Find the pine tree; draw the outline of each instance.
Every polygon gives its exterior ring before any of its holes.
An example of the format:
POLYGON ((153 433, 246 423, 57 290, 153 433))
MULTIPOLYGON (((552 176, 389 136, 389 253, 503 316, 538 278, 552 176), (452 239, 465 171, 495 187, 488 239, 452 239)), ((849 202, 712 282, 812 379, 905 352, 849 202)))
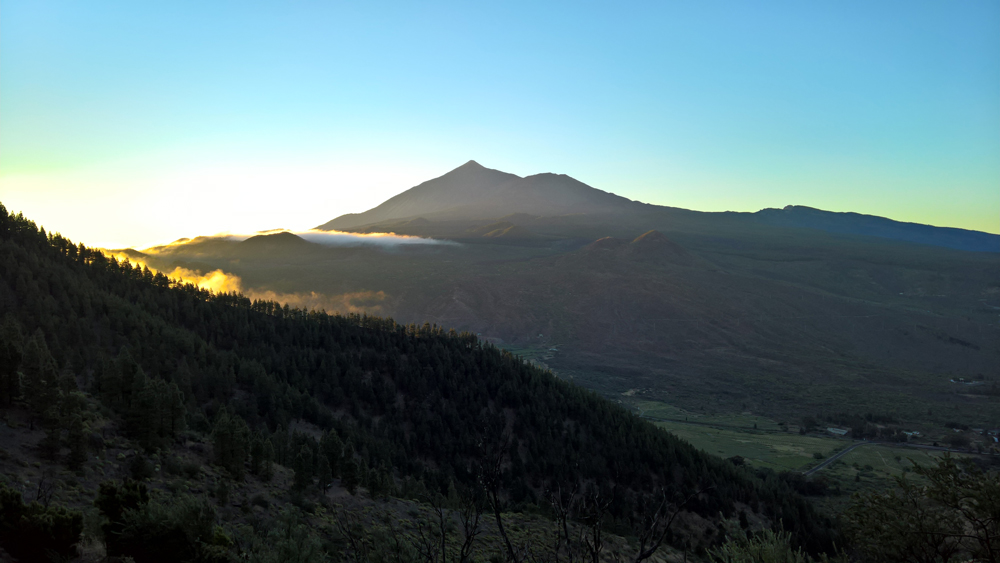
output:
POLYGON ((10 313, 6 313, 0 331, 0 404, 9 405, 20 396, 21 392, 19 369, 21 365, 23 346, 23 338, 19 324, 10 313))
POLYGON ((130 400, 127 405, 126 422, 125 428, 128 433, 135 437, 145 450, 153 450, 157 444, 157 432, 158 420, 156 386, 146 378, 143 371, 140 367, 134 373, 131 385, 130 400))
POLYGON ((69 361, 67 360, 63 368, 58 375, 57 388, 64 394, 68 394, 79 390, 74 372, 69 361))
POLYGON ((70 451, 67 460, 67 464, 69 468, 75 470, 80 469, 87 459, 87 455, 86 430, 82 419, 79 414, 72 416, 68 423, 68 431, 67 440, 70 451))
POLYGON ((113 408, 119 408, 122 394, 122 382, 118 362, 105 359, 101 364, 95 378, 96 387, 102 402, 107 406, 113 408))
POLYGON ((313 462, 311 452, 307 446, 303 445, 295 459, 293 468, 294 472, 294 478, 293 487, 295 490, 302 491, 312 483, 313 477, 313 462))
POLYGON ((266 482, 270 481, 273 476, 274 450, 270 438, 264 442, 263 457, 261 471, 261 479, 266 482))
POLYGON ((251 473, 255 475, 260 475, 262 468, 264 449, 264 442, 262 434, 259 432, 254 432, 251 442, 250 454, 251 464, 251 473))
POLYGON ((233 435, 232 424, 227 410, 223 407, 216 416, 216 421, 212 432, 214 461, 218 466, 227 467, 231 464, 230 457, 232 449, 233 435))
POLYGON ((329 488, 332 482, 333 477, 330 465, 328 459, 325 455, 320 455, 317 471, 319 489, 325 494, 325 493, 329 488))
POLYGON ((334 428, 325 433, 321 439, 320 448, 322 455, 327 458, 331 471, 332 476, 337 477, 340 473, 340 461, 343 454, 343 444, 334 428))
POLYGON ((250 449, 250 431, 242 417, 238 415, 230 415, 224 407, 218 414, 212 435, 213 439, 213 452, 216 463, 227 470, 234 479, 239 480, 243 478, 244 464, 250 449))
POLYGON ((46 344, 44 335, 39 328, 25 345, 22 361, 22 392, 29 407, 36 417, 42 417, 50 408, 54 407, 58 397, 57 381, 58 373, 55 362, 50 353, 46 344))
POLYGON ((60 451, 62 443, 62 429, 60 425, 55 422, 59 419, 56 413, 56 408, 52 406, 43 417, 48 422, 44 425, 45 429, 45 435, 39 443, 39 447, 44 457, 53 461, 58 461, 60 451))
POLYGON ((145 375, 141 367, 132 357, 127 348, 122 348, 115 362, 117 369, 117 374, 119 378, 118 395, 116 403, 120 408, 127 408, 132 404, 133 396, 137 382, 144 381, 145 375))
POLYGON ((245 421, 241 416, 234 414, 231 418, 233 440, 231 445, 230 464, 227 468, 234 479, 239 480, 243 478, 246 460, 249 455, 250 449, 250 431, 245 421))
POLYGON ((183 392, 175 382, 171 382, 168 389, 166 399, 167 404, 164 410, 168 413, 169 425, 169 435, 172 439, 186 429, 186 413, 187 411, 183 392))
POLYGON ((344 455, 341 464, 341 475, 342 485, 354 496, 360 483, 359 469, 357 463, 354 458, 354 449, 352 444, 348 442, 345 448, 344 455))

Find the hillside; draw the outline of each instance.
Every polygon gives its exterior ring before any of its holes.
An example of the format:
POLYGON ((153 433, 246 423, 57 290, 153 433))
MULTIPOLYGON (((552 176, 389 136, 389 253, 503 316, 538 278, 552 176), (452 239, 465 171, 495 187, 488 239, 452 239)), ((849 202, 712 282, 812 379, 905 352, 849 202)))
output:
POLYGON ((779 209, 765 209, 753 214, 753 218, 759 222, 777 226, 813 229, 848 235, 875 237, 976 252, 1000 252, 1000 235, 962 229, 940 227, 895 221, 886 218, 855 213, 836 213, 803 206, 790 206, 779 209))
MULTIPOLYGON (((635 538, 660 504, 677 507, 683 526, 663 531, 671 544, 700 551, 723 540, 719 515, 789 528, 810 550, 826 549, 832 537, 829 524, 772 472, 750 470, 700 452, 622 408, 477 339, 474 335, 366 316, 331 316, 229 294, 214 295, 38 230, 33 223, 0 207, 0 300, 3 315, 2 406, 9 429, 3 439, 17 446, 0 458, 0 477, 21 496, 26 482, 52 482, 51 500, 89 512, 96 483, 128 474, 137 480, 102 484, 98 501, 107 548, 149 562, 164 556, 205 561, 209 554, 268 549, 269 530, 277 526, 307 534, 298 543, 357 561, 362 555, 353 539, 368 541, 332 503, 352 504, 355 493, 386 500, 383 509, 405 499, 451 510, 473 506, 491 520, 490 537, 508 539, 502 523, 512 509, 551 518, 552 491, 563 491, 569 517, 583 527, 590 523, 635 538), (174 534, 187 514, 205 524, 179 539, 174 534), (285 508, 293 504, 306 510, 295 522, 285 508), (134 520, 124 528, 114 528, 122 514, 134 520), (217 507, 202 492, 211 486, 217 507), (239 511, 227 499, 242 499, 239 511)), ((419 526, 419 516, 399 517, 398 527, 419 526)))

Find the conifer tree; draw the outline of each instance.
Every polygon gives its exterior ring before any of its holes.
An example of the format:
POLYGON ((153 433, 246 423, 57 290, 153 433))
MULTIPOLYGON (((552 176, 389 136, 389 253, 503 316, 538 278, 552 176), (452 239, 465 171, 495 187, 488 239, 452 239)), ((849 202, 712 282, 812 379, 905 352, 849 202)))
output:
POLYGON ((293 468, 294 472, 294 480, 293 485, 294 489, 301 491, 311 484, 313 479, 313 471, 314 467, 311 452, 307 446, 303 445, 296 457, 293 468))
POLYGON ((50 408, 55 406, 58 395, 57 383, 58 373, 55 362, 50 353, 46 344, 44 335, 39 328, 25 346, 22 361, 22 392, 29 407, 36 417, 42 417, 50 408))
POLYGON ((250 455, 251 473, 255 475, 260 475, 262 470, 264 449, 264 442, 262 434, 259 432, 254 432, 251 442, 250 455))
POLYGON ((126 429, 128 433, 135 437, 146 450, 150 450, 156 447, 158 419, 156 390, 155 385, 148 381, 142 369, 138 368, 134 373, 131 384, 130 399, 126 406, 126 429))
POLYGON ((328 459, 325 455, 320 455, 317 471, 318 485, 321 491, 325 494, 329 488, 333 478, 330 465, 328 459))
POLYGON ((176 382, 171 382, 168 391, 167 399, 168 403, 166 410, 169 412, 169 419, 170 423, 169 436, 175 437, 186 429, 186 415, 187 411, 183 392, 176 382))
POLYGON ((75 414, 70 419, 67 425, 68 427, 67 440, 70 451, 67 460, 67 464, 70 469, 76 470, 81 468, 87 458, 86 447, 87 449, 86 436, 86 430, 82 419, 79 414, 75 414))
POLYGON ((331 474, 335 477, 340 474, 340 461, 343 454, 343 444, 335 429, 330 429, 321 437, 320 447, 322 455, 327 458, 331 470, 331 474))
POLYGON ((21 395, 19 369, 21 365, 23 346, 23 338, 19 324, 11 314, 7 313, 0 328, 0 404, 9 405, 21 395))
POLYGON ((261 477, 263 481, 267 482, 271 480, 273 476, 274 450, 270 438, 264 442, 262 465, 261 470, 261 477))
MULTIPOLYGON (((58 461, 59 454, 61 447, 61 442, 62 428, 57 424, 50 423, 45 425, 45 435, 39 443, 39 447, 44 457, 52 461, 58 461)), ((55 416, 50 414, 46 418, 55 416)))
POLYGON ((234 479, 239 480, 243 478, 244 464, 249 453, 250 443, 250 433, 245 421, 238 415, 230 415, 224 407, 219 413, 212 433, 213 441, 213 452, 216 463, 227 470, 234 479))
POLYGON ((341 464, 342 485, 354 496, 360 483, 359 469, 357 463, 354 458, 354 449, 352 444, 348 442, 345 448, 343 457, 341 464))
POLYGON ((145 375, 141 367, 132 357, 127 348, 122 348, 115 362, 119 379, 119 384, 117 389, 118 395, 116 402, 121 408, 126 408, 132 404, 133 395, 136 385, 145 379, 145 375))
POLYGON ((120 372, 117 362, 105 358, 101 364, 98 372, 95 381, 99 395, 103 403, 109 407, 114 408, 119 407, 122 394, 122 384, 120 372))

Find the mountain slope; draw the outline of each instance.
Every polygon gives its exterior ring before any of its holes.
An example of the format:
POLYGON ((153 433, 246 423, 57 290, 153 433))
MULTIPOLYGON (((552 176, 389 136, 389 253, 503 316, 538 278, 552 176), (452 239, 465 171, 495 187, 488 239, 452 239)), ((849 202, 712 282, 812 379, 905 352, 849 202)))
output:
MULTIPOLYGON (((522 507, 547 507, 549 491, 585 486, 594 495, 611 494, 607 514, 617 522, 642 521, 644 507, 656 506, 657 498, 684 499, 699 490, 684 507, 691 518, 711 523, 711 530, 693 540, 703 547, 722 540, 717 518, 744 509, 795 531, 803 542, 819 548, 829 544, 829 522, 817 517, 808 504, 771 473, 763 476, 701 452, 616 405, 478 340, 473 334, 448 332, 436 326, 400 326, 390 319, 310 313, 232 294, 214 295, 115 260, 58 236, 49 237, 21 216, 11 217, 0 205, 0 302, 21 333, 33 334, 31 342, 48 341, 52 359, 44 364, 64 367, 58 388, 70 390, 69 380, 83 382, 89 400, 100 400, 123 432, 148 451, 160 450, 163 456, 181 439, 207 440, 214 420, 215 464, 233 479, 234 494, 263 477, 252 448, 221 448, 218 441, 240 435, 274 448, 273 462, 295 470, 295 490, 325 497, 326 483, 315 480, 328 470, 350 491, 349 478, 372 491, 412 487, 431 500, 455 487, 468 492, 482 485, 484 470, 496 466, 494 496, 522 507), (322 442, 289 428, 306 423, 325 437, 322 442), (172 419, 188 419, 196 436, 181 436, 172 419), (344 440, 331 451, 325 436, 344 440)), ((23 469, 0 457, 0 469, 23 483, 23 469)), ((4 363, 2 373, 6 384, 11 366, 4 363)))
POLYGON ((774 226, 808 228, 834 233, 875 237, 977 252, 1000 252, 1000 236, 984 232, 896 221, 887 218, 850 212, 844 213, 826 211, 804 206, 789 205, 781 209, 764 209, 753 214, 754 220, 774 226))
POLYGON ((316 228, 323 230, 348 229, 414 217, 430 219, 464 220, 497 218, 514 213, 531 213, 537 215, 551 215, 609 213, 626 212, 644 208, 642 204, 591 187, 568 176, 546 173, 521 178, 515 175, 486 168, 472 160, 460 167, 440 177, 423 183, 392 198, 364 213, 343 215, 316 228))
POLYGON ((450 207, 472 203, 486 197, 490 189, 499 185, 521 179, 515 175, 483 167, 471 159, 470 161, 442 176, 423 183, 387 200, 378 206, 363 213, 343 215, 315 228, 322 230, 340 230, 389 220, 420 216, 426 213, 434 213, 450 207))

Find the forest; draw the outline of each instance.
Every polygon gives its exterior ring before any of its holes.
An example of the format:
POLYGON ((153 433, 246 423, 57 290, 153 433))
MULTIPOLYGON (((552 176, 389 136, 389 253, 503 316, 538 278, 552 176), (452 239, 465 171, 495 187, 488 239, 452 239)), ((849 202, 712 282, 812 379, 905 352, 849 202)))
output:
POLYGON ((832 516, 821 514, 781 475, 705 454, 614 403, 536 367, 471 335, 432 325, 401 325, 388 318, 300 310, 235 294, 215 294, 113 258, 45 230, 0 206, 0 406, 9 427, 40 436, 35 448, 46 464, 85 477, 108 462, 119 466, 88 498, 60 505, 25 487, 9 463, 0 477, 0 545, 20 560, 76 556, 85 526, 100 540, 107 555, 140 561, 331 560, 365 561, 580 560, 647 560, 666 545, 701 558, 720 553, 732 537, 772 539, 804 559, 831 552, 844 541, 832 516), (403 498, 416 507, 407 515, 385 513, 378 526, 329 502, 334 489, 387 506, 403 498), (547 552, 518 539, 512 523, 530 517, 553 530, 547 552), (252 501, 268 511, 230 510, 229 497, 271 482, 272 500, 252 501), (192 495, 177 485, 208 473, 218 476, 210 491, 192 495), (206 467, 181 462, 180 452, 203 443, 206 467), (415 530, 408 540, 386 540, 402 529, 415 530), (281 474, 288 476, 277 495, 272 488, 281 474), (84 508, 95 514, 87 525, 84 508))

